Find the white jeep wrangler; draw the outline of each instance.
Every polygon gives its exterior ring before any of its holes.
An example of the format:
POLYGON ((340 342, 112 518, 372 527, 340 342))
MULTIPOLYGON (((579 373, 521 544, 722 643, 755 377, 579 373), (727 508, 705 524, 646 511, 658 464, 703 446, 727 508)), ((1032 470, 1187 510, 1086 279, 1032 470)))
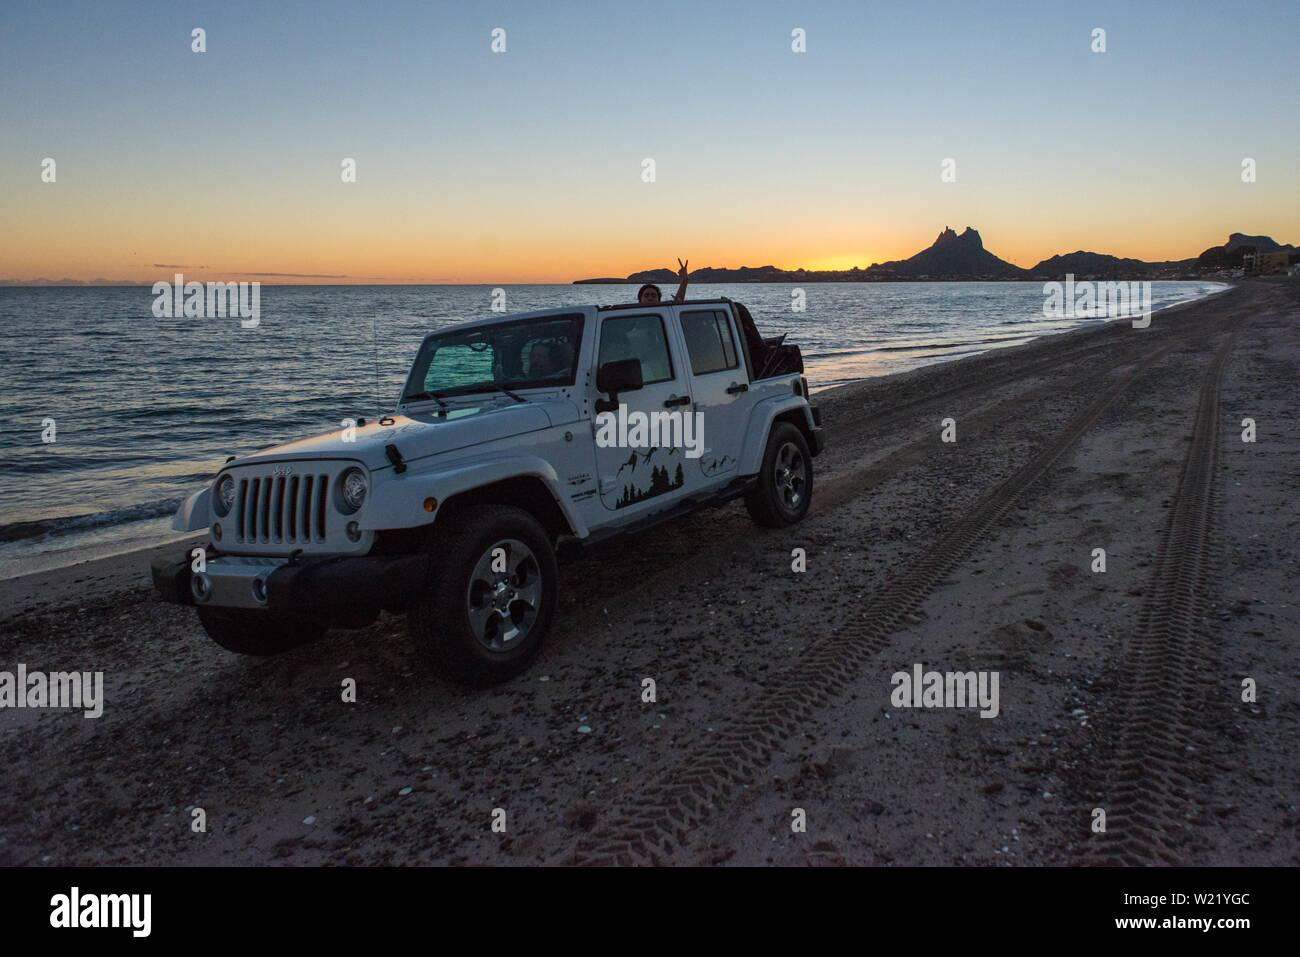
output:
POLYGON ((723 299, 650 306, 572 307, 459 323, 429 335, 421 345, 395 412, 377 421, 228 460, 211 485, 184 501, 172 525, 177 531, 209 533, 207 547, 180 560, 154 564, 153 581, 165 600, 195 606, 204 629, 223 647, 244 654, 269 655, 313 639, 330 627, 360 627, 374 621, 381 609, 407 612, 410 635, 421 656, 463 681, 494 683, 520 672, 538 651, 556 606, 556 556, 742 496, 756 522, 777 528, 804 518, 813 488, 812 458, 822 450, 822 433, 796 347, 761 338, 743 305, 723 299))

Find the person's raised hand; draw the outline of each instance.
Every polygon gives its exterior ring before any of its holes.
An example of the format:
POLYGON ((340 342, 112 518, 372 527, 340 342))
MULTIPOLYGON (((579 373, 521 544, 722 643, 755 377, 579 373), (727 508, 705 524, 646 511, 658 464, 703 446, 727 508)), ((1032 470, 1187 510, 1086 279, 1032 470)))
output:
POLYGON ((679 267, 680 265, 678 275, 684 278, 687 276, 689 259, 684 263, 681 258, 678 256, 679 267))

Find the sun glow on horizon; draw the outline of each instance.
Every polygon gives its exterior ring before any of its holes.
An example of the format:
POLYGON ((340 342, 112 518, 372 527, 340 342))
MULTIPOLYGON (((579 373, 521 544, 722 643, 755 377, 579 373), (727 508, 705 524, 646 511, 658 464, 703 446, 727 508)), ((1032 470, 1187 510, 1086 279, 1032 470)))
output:
POLYGON ((829 271, 850 270, 856 267, 865 269, 875 262, 887 261, 888 257, 864 253, 837 253, 818 257, 813 257, 807 261, 799 263, 792 268, 804 268, 810 271, 829 271))

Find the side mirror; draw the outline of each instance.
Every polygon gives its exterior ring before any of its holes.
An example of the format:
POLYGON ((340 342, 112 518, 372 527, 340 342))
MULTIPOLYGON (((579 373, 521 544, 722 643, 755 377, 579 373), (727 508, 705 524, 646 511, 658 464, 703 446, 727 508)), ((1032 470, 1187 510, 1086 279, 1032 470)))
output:
POLYGON ((615 412, 619 406, 618 393, 643 389, 643 377, 640 359, 630 358, 605 363, 599 367, 597 375, 597 391, 609 394, 609 400, 597 399, 596 412, 615 412))

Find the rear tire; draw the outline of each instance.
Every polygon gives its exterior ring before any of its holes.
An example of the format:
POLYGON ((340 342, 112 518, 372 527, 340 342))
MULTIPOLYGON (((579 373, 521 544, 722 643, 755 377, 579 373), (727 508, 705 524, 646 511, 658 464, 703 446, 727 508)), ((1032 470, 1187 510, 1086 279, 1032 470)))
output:
POLYGON ((253 656, 268 656, 278 654, 320 638, 327 629, 323 624, 307 619, 287 617, 264 612, 217 608, 206 608, 199 606, 197 610, 199 621, 213 641, 225 649, 239 654, 253 656))
POLYGON ((771 528, 782 528, 798 522, 804 518, 810 505, 813 488, 812 458, 804 434, 790 422, 780 421, 774 424, 769 436, 759 473, 757 486, 745 495, 745 503, 750 515, 758 525, 771 528))
POLYGON ((431 558, 430 581, 408 607, 408 630, 418 654, 435 669, 469 685, 486 686, 505 681, 523 671, 539 651, 550 626, 556 602, 557 567, 552 542, 544 527, 528 512, 510 505, 474 506, 448 518, 446 525, 433 531, 428 547, 431 558))

